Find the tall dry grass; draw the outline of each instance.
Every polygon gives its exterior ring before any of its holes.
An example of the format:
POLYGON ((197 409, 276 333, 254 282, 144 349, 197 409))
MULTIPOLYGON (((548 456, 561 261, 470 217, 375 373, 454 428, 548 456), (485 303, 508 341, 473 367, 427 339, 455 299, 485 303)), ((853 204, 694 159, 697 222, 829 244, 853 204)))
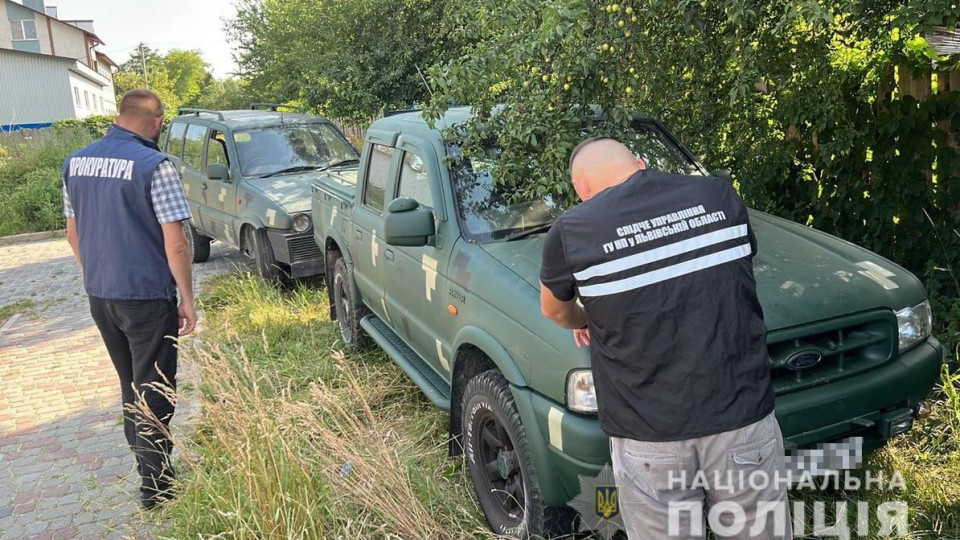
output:
POLYGON ((446 415, 433 407, 396 367, 379 353, 346 356, 338 351, 336 328, 326 318, 326 293, 303 288, 281 292, 268 287, 252 276, 219 278, 214 293, 203 300, 204 313, 202 334, 184 345, 181 358, 196 367, 199 381, 193 388, 202 403, 202 414, 189 440, 177 440, 181 493, 161 514, 164 538, 304 539, 347 538, 446 539, 491 537, 470 495, 470 486, 460 461, 446 458, 446 415))

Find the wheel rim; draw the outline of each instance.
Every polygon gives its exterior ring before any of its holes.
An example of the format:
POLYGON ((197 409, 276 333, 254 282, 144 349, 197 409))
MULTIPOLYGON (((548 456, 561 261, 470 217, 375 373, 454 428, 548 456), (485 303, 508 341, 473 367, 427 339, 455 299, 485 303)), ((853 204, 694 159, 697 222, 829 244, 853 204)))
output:
POLYGON ((475 481, 478 481, 478 493, 482 497, 487 496, 493 509, 501 514, 503 519, 514 522, 512 526, 518 525, 522 522, 524 506, 524 482, 523 473, 519 462, 520 458, 510 437, 496 416, 489 410, 478 414, 474 424, 476 436, 475 457, 475 481))
POLYGON ((350 311, 349 300, 346 288, 346 282, 341 275, 335 275, 335 307, 337 315, 338 323, 342 338, 345 343, 352 343, 352 331, 348 319, 350 311))
POLYGON ((247 228, 245 232, 245 254, 250 257, 254 257, 253 242, 254 241, 252 231, 250 228, 247 228))

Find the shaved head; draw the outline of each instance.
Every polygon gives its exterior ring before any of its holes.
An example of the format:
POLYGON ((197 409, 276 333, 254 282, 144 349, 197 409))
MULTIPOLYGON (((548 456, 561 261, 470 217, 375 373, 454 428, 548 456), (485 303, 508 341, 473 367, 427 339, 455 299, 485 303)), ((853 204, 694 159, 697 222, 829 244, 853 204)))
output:
POLYGON ((631 150, 617 140, 606 137, 585 140, 577 146, 571 154, 570 163, 571 176, 575 190, 582 200, 587 200, 607 188, 622 183, 639 170, 646 168, 644 162, 635 156, 631 150))
POLYGON ((116 124, 149 139, 158 140, 162 125, 164 114, 164 106, 157 94, 145 89, 135 89, 127 92, 123 95, 119 108, 119 113, 115 120, 116 124))

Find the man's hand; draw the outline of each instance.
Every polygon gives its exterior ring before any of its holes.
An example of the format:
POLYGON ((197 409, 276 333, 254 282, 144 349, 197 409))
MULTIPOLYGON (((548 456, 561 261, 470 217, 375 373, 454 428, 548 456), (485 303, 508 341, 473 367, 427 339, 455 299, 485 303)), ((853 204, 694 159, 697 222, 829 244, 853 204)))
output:
POLYGON ((197 315, 195 306, 192 301, 189 302, 183 301, 178 308, 178 320, 179 336, 185 336, 191 333, 195 328, 197 320, 197 315))
POLYGON ((578 348, 582 348, 591 344, 590 339, 590 333, 588 328, 584 328, 580 329, 573 329, 573 336, 576 344, 578 348))

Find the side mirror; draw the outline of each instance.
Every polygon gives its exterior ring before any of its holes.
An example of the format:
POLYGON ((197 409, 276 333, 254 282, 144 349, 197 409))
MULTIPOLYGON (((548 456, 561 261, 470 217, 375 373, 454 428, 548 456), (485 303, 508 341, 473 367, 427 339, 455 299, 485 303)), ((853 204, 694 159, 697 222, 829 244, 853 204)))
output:
POLYGON ((207 164, 206 174, 209 180, 220 180, 229 181, 229 170, 227 165, 219 163, 207 164))
POLYGON ((710 171, 711 175, 725 180, 732 183, 732 176, 730 170, 721 169, 710 171))
POLYGON ((384 225, 384 234, 386 244, 394 246, 421 247, 429 244, 436 233, 433 211, 420 207, 419 202, 406 197, 399 197, 388 204, 384 225))

